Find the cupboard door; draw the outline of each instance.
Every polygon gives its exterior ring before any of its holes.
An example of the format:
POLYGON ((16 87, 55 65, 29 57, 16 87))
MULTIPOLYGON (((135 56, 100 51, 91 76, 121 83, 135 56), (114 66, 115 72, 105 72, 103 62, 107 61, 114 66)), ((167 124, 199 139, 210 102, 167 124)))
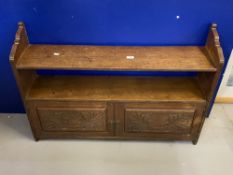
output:
POLYGON ((125 110, 125 132, 143 132, 170 133, 189 133, 190 131, 193 118, 194 114, 194 109, 136 109, 128 108, 126 109, 125 110))
POLYGON ((98 102, 94 103, 82 102, 54 102, 56 103, 50 102, 36 102, 32 104, 34 105, 30 105, 29 119, 36 125, 36 132, 39 138, 79 138, 92 137, 113 136, 113 130, 111 122, 112 122, 113 112, 112 105, 105 103, 98 102))
POLYGON ((182 103, 170 102, 162 102, 160 103, 124 103, 116 105, 117 111, 115 111, 115 116, 117 123, 116 131, 118 136, 130 138, 149 139, 171 139, 190 140, 195 137, 199 130, 203 117, 203 104, 182 103))
POLYGON ((103 107, 104 108, 77 108, 79 107, 71 108, 67 107, 55 108, 57 107, 50 108, 38 107, 37 109, 37 113, 39 118, 41 122, 41 126, 44 131, 79 131, 96 132, 107 131, 107 114, 106 116, 107 109, 103 107))

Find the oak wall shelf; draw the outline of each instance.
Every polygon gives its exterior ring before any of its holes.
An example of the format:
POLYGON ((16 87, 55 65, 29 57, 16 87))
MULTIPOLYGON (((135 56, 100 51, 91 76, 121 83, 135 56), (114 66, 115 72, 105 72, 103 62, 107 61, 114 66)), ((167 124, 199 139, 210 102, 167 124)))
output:
POLYGON ((215 90, 221 74, 224 58, 215 24, 211 25, 206 44, 205 46, 114 46, 49 45, 30 44, 26 32, 24 24, 20 22, 10 56, 10 61, 32 129, 35 139, 62 138, 126 139, 169 140, 190 140, 196 145, 205 118, 208 114, 215 90), (116 76, 44 75, 37 74, 37 70, 85 70, 128 71, 149 71, 172 72, 195 72, 196 76, 116 76))

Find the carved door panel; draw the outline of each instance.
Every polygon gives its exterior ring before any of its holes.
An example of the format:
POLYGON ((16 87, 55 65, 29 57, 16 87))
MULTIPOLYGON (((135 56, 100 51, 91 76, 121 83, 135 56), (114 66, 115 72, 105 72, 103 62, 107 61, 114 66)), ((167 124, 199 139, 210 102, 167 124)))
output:
POLYGON ((160 133, 158 132, 169 133, 189 133, 189 132, 191 128, 192 121, 194 114, 194 110, 192 109, 181 110, 177 109, 137 109, 127 108, 129 109, 125 109, 125 132, 155 132, 160 133))
POLYGON ((201 118, 201 114, 200 110, 196 110, 196 106, 192 104, 185 104, 163 103, 156 103, 152 104, 148 103, 148 104, 144 103, 140 104, 140 103, 130 103, 126 104, 118 104, 118 112, 116 112, 116 115, 119 120, 120 125, 118 125, 117 129, 118 135, 124 136, 141 137, 152 137, 160 135, 188 135, 192 134, 193 127, 195 119, 201 118))
POLYGON ((56 104, 47 102, 46 104, 35 103, 30 107, 31 112, 30 112, 32 120, 37 120, 40 125, 40 132, 42 133, 42 137, 48 135, 54 137, 60 136, 63 137, 67 135, 68 137, 89 136, 93 137, 98 136, 109 136, 113 135, 112 120, 113 116, 113 112, 112 105, 110 104, 98 102, 94 103, 64 102, 56 103, 56 104))
POLYGON ((104 108, 85 108, 81 107, 81 108, 77 107, 73 108, 65 107, 58 108, 54 107, 52 108, 38 107, 37 109, 37 113, 39 118, 41 122, 42 129, 45 131, 92 131, 96 132, 105 131, 107 130, 107 124, 106 115, 107 109, 103 107, 104 108))

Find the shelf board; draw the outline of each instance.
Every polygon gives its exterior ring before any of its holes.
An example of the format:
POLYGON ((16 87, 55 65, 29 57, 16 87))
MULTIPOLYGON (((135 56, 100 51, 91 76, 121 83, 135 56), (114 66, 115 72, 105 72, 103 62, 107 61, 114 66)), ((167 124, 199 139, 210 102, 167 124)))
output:
POLYGON ((141 77, 133 76, 135 77, 127 76, 39 76, 35 81, 32 87, 27 95, 26 100, 58 100, 65 101, 63 100, 74 101, 84 100, 107 101, 167 101, 205 101, 195 81, 194 77, 141 77))
POLYGON ((29 45, 21 55, 16 64, 16 69, 42 69, 85 70, 113 70, 118 71, 122 70, 131 71, 211 71, 216 71, 216 69, 209 60, 204 47, 192 46, 169 46, 159 47, 145 46, 141 47, 137 46, 86 46, 64 45, 29 45), (134 56, 134 59, 126 59, 128 56, 134 56))

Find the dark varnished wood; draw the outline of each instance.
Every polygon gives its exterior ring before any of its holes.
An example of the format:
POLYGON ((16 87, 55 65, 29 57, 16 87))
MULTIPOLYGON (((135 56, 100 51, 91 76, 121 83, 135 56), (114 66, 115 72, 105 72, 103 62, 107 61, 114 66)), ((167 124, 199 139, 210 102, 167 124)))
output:
POLYGON ((24 24, 20 23, 10 55, 10 61, 28 116, 35 139, 64 138, 122 139, 169 140, 190 140, 196 145, 205 119, 208 114, 209 107, 221 74, 224 59, 215 23, 211 26, 205 46, 171 46, 167 47, 137 46, 86 46, 64 45, 41 45, 29 43, 24 24), (123 76, 55 76, 37 75, 36 69, 101 70, 153 71, 197 71, 197 77, 157 77, 123 76), (127 56, 134 56, 133 60, 126 59, 127 56))

